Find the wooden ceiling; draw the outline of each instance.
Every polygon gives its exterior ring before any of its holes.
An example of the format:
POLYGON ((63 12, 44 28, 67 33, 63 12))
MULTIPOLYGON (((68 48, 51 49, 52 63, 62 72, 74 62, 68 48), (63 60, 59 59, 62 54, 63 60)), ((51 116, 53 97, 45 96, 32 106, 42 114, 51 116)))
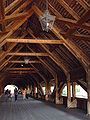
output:
POLYGON ((34 81, 33 80, 40 83, 40 82, 45 81, 43 82, 49 81, 55 78, 55 75, 58 74, 61 81, 65 82, 66 80, 67 75, 70 74, 72 80, 77 81, 81 79, 85 80, 85 70, 87 70, 90 66, 90 0, 48 0, 49 4, 49 10, 51 14, 56 16, 56 17, 53 29, 47 33, 42 30, 39 20, 39 16, 42 15, 46 8, 46 4, 45 0, 0 0, 0 74, 1 81, 2 80, 8 81, 5 83, 12 83, 20 85, 27 83, 31 83, 34 81), (24 61, 24 57, 27 56, 30 58, 29 64, 25 64, 24 61), (22 83, 19 81, 23 81, 22 83), (31 81, 27 80, 30 79, 31 81))

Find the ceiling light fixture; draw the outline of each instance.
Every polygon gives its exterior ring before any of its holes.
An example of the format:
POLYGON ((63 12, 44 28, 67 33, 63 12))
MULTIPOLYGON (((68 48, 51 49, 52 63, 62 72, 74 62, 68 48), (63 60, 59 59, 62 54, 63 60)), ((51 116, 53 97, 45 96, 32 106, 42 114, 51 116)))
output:
POLYGON ((55 16, 51 15, 48 9, 48 1, 46 0, 46 9, 43 15, 39 17, 39 20, 41 24, 41 26, 44 32, 45 31, 47 32, 52 29, 54 24, 55 18, 55 16))
MULTIPOLYGON (((25 64, 28 64, 29 63, 29 59, 28 56, 25 56, 24 59, 25 64)), ((27 54, 27 45, 25 45, 25 51, 27 54)))

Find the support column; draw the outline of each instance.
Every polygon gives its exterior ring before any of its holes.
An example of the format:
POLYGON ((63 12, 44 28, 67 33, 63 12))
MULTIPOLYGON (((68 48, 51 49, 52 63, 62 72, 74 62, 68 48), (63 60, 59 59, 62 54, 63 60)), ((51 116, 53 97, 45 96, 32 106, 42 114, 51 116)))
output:
POLYGON ((87 114, 90 115, 90 67, 87 71, 86 75, 87 85, 88 96, 87 107, 87 114))
POLYGON ((4 89, 3 82, 0 82, 0 96, 4 93, 4 89))
POLYGON ((72 82, 72 107, 76 108, 77 106, 77 99, 75 98, 76 96, 76 82, 72 82))
POLYGON ((60 87, 61 87, 59 92, 60 100, 59 99, 60 104, 63 104, 63 100, 62 93, 63 88, 62 84, 64 83, 60 82, 60 87))
POLYGON ((36 99, 36 84, 34 84, 34 96, 36 99))
POLYGON ((31 94, 33 98, 33 86, 31 86, 31 94))
POLYGON ((46 84, 45 92, 46 90, 45 100, 48 101, 49 100, 50 90, 50 83, 48 81, 46 84))
POLYGON ((39 85, 37 85, 37 98, 39 98, 39 85))
POLYGON ((4 31, 5 31, 5 20, 4 22, 5 14, 4 1, 5 0, 0 0, 0 20, 2 20, 3 21, 1 25, 1 30, 4 31))
POLYGON ((56 104, 60 104, 59 98, 58 85, 58 78, 56 74, 56 101, 55 99, 56 104))
POLYGON ((70 108, 71 102, 71 85, 70 78, 70 74, 68 74, 67 79, 67 107, 70 108))
POLYGON ((1 84, 0 87, 0 97, 2 93, 1 92, 1 84))
POLYGON ((76 87, 76 82, 72 82, 72 96, 74 101, 76 94, 75 85, 76 87))
POLYGON ((67 79, 67 107, 70 108, 76 108, 77 106, 77 100, 75 98, 75 93, 76 95, 75 90, 75 82, 73 82, 72 87, 72 93, 73 101, 71 98, 71 85, 70 78, 70 74, 68 74, 67 79))

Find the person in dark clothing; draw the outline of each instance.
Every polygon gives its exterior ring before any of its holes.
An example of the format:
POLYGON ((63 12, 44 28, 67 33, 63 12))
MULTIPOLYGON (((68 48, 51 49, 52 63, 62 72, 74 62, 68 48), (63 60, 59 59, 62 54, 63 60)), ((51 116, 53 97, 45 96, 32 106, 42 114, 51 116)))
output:
POLYGON ((18 91, 16 87, 14 91, 15 101, 17 100, 18 91))

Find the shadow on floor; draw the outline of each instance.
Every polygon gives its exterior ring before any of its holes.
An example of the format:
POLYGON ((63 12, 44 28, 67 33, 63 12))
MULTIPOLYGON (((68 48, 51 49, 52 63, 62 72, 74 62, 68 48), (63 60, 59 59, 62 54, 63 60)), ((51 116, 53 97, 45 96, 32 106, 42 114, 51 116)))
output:
MULTIPOLYGON (((74 108, 70 108, 70 109, 65 107, 64 105, 56 105, 55 103, 43 100, 39 100, 41 101, 45 104, 50 106, 51 107, 55 108, 59 110, 67 113, 79 119, 84 120, 90 120, 90 116, 89 115, 88 116, 86 112, 80 109, 74 108)), ((38 99, 37 98, 37 100, 38 100, 38 99)))

